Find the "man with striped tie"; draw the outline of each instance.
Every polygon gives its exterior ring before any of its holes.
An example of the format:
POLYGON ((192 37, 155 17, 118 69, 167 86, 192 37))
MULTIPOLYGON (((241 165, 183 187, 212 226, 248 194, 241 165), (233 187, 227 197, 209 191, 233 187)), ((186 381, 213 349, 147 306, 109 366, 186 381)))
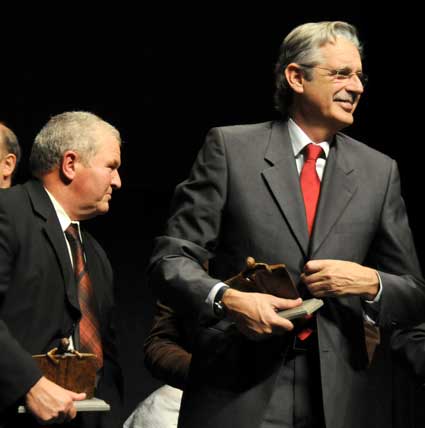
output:
POLYGON ((52 117, 35 138, 30 158, 31 171, 34 179, 0 193, 0 424, 7 426, 36 426, 48 424, 62 424, 81 427, 116 427, 121 425, 120 406, 122 391, 122 376, 117 360, 112 319, 113 304, 112 269, 105 253, 98 243, 80 225, 81 221, 108 212, 113 190, 119 189, 121 185, 118 169, 120 165, 120 134, 114 127, 93 114, 85 112, 68 112, 52 117), (97 379, 95 395, 111 404, 112 412, 76 412, 75 402, 85 398, 85 394, 65 389, 45 378, 33 360, 32 355, 45 353, 58 345, 63 337, 71 338, 74 347, 80 351, 97 354, 97 379), (18 404, 25 404, 28 415, 16 415, 18 404))

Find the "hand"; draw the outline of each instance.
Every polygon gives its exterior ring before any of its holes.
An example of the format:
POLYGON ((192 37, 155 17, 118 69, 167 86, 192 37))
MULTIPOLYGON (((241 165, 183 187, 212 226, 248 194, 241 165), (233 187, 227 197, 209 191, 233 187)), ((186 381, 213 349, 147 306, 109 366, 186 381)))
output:
POLYGON ((39 381, 32 387, 26 395, 26 408, 35 416, 39 423, 44 424, 63 423, 75 418, 77 412, 73 402, 83 400, 87 397, 85 393, 76 393, 63 388, 42 376, 39 381))
POLYGON ((279 316, 275 313, 280 310, 292 308, 300 305, 303 301, 299 298, 294 300, 280 298, 267 294, 246 292, 242 292, 232 289, 228 289, 223 295, 222 300, 223 304, 226 308, 231 319, 235 321, 236 325, 240 332, 249 338, 255 340, 260 340, 268 337, 273 334, 282 334, 295 328, 290 321, 279 316))
POLYGON ((379 290, 379 280, 377 272, 370 268, 352 262, 337 260, 310 260, 304 267, 304 272, 301 276, 301 279, 307 286, 312 295, 316 297, 336 297, 346 295, 357 295, 369 300, 373 300, 376 296, 379 290))

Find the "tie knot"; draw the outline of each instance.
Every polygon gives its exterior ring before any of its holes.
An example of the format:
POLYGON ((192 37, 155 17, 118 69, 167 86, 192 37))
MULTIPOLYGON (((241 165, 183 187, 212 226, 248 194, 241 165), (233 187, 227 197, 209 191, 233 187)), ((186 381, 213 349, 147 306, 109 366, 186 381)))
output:
POLYGON ((80 239, 77 227, 76 225, 71 223, 65 231, 65 235, 75 241, 79 242, 80 240, 80 239))
POLYGON ((323 151, 322 147, 319 145, 315 145, 317 144, 309 143, 305 148, 305 160, 311 160, 316 161, 320 156, 323 151))

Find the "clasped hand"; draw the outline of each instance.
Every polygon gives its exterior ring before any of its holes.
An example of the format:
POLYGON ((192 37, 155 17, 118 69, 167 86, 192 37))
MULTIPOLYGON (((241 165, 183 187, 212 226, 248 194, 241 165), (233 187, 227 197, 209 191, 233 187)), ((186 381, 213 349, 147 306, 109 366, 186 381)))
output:
POLYGON ((377 272, 372 269, 353 262, 337 260, 309 260, 304 267, 304 272, 301 276, 301 281, 305 283, 311 294, 315 297, 335 297, 347 295, 356 295, 364 298, 368 300, 373 300, 376 296, 379 290, 379 278, 377 272))

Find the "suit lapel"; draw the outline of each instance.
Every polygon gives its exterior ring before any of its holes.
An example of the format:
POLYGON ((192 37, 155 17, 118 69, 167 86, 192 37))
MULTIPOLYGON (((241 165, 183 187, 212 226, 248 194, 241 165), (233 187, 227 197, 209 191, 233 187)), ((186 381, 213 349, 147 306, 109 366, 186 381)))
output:
POLYGON ((334 143, 331 147, 322 183, 320 199, 316 216, 314 229, 312 237, 310 256, 313 257, 324 242, 335 224, 349 203, 357 189, 356 172, 345 153, 344 146, 345 142, 343 136, 337 134, 334 143))
POLYGON ((289 226, 295 238, 305 255, 307 255, 308 249, 309 239, 306 221, 304 205, 296 164, 288 132, 287 123, 275 122, 272 127, 270 141, 266 151, 265 158, 271 166, 263 171, 262 174, 270 191, 273 195, 289 226))
POLYGON ((79 307, 73 270, 71 265, 69 253, 65 242, 65 238, 59 222, 56 213, 50 200, 41 183, 34 180, 24 184, 30 199, 35 213, 42 218, 44 222, 42 227, 46 237, 54 251, 61 269, 64 282, 65 291, 69 301, 72 306, 79 311, 79 307))

